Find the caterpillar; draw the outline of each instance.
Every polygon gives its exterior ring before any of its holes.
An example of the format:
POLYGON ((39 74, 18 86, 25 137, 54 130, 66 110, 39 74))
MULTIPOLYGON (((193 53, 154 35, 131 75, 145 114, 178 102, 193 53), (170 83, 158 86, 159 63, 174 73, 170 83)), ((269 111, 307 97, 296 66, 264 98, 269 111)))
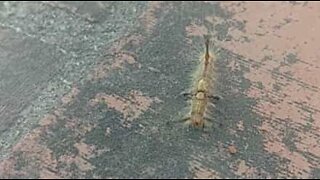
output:
POLYGON ((214 102, 222 98, 219 96, 213 95, 215 75, 214 66, 216 58, 214 53, 210 52, 210 46, 209 48, 210 41, 210 37, 207 35, 204 36, 205 42, 205 51, 204 55, 200 59, 200 65, 194 76, 192 88, 191 93, 184 93, 185 97, 187 95, 191 96, 191 107, 188 116, 182 119, 187 125, 199 128, 211 127, 213 121, 209 114, 209 107, 212 106, 214 107, 214 102))

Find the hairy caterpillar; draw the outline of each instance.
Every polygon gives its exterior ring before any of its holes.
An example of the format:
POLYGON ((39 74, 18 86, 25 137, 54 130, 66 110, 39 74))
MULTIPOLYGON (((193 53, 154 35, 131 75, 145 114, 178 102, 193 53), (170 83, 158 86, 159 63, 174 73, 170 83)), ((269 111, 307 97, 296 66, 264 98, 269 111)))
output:
POLYGON ((188 116, 182 119, 187 124, 197 128, 203 128, 211 126, 212 119, 209 115, 209 107, 214 105, 214 101, 220 100, 220 96, 213 95, 215 75, 214 66, 216 58, 214 53, 210 52, 210 36, 204 36, 205 42, 205 52, 201 59, 199 68, 194 75, 193 83, 191 93, 184 93, 184 95, 188 95, 191 99, 191 107, 188 116))

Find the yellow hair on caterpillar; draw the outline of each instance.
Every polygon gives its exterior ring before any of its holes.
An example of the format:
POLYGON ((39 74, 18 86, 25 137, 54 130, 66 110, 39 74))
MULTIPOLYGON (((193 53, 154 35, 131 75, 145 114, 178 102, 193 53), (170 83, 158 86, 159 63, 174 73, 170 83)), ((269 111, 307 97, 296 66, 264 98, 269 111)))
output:
POLYGON ((205 40, 205 50, 204 54, 202 54, 198 68, 193 75, 193 81, 191 89, 191 106, 190 111, 187 117, 183 118, 186 124, 199 128, 203 128, 211 126, 211 118, 207 116, 209 106, 214 105, 210 101, 211 98, 217 98, 217 96, 213 96, 215 75, 214 70, 214 66, 216 58, 213 52, 210 52, 210 36, 204 36, 205 40))

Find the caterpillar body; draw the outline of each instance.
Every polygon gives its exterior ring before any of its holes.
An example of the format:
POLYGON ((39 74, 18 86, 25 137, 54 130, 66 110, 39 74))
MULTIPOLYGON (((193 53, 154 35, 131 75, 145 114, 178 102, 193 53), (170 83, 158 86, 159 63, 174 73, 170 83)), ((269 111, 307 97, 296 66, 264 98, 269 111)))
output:
POLYGON ((216 58, 214 54, 215 53, 211 53, 209 48, 210 40, 209 36, 204 36, 205 40, 205 52, 201 59, 199 68, 196 72, 194 76, 193 82, 193 86, 191 92, 184 95, 191 95, 191 107, 188 116, 182 119, 187 124, 194 127, 199 128, 211 127, 212 123, 212 119, 209 115, 209 107, 211 106, 215 107, 213 102, 220 99, 220 96, 213 95, 215 75, 214 69, 214 65, 216 58))

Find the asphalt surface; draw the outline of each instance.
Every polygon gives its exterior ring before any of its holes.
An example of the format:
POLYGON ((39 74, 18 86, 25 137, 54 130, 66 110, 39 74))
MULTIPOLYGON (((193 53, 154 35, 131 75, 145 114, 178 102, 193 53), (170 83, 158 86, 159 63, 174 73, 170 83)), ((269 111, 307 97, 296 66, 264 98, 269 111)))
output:
POLYGON ((0 2, 0 178, 320 178, 320 155, 319 90, 320 85, 318 51, 316 45, 320 40, 316 34, 320 21, 314 14, 320 5, 314 3, 280 2, 140 2, 0 2), (192 75, 199 62, 199 56, 203 50, 203 34, 212 34, 216 53, 214 93, 223 97, 211 111, 216 124, 208 131, 187 128, 176 122, 188 113, 189 101, 180 94, 192 86, 192 75), (310 26, 307 33, 301 27, 310 26))

